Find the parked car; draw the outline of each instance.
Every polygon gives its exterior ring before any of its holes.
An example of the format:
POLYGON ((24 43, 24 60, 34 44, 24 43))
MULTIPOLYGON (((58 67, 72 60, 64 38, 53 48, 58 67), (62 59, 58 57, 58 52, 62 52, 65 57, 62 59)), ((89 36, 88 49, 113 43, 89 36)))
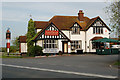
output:
POLYGON ((120 48, 120 45, 112 45, 111 49, 112 48, 120 48))

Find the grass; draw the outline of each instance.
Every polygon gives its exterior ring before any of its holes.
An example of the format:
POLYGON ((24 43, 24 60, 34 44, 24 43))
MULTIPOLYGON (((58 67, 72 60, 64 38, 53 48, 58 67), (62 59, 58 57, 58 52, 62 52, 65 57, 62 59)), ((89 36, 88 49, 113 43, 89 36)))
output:
POLYGON ((120 67, 120 61, 117 61, 113 64, 115 65, 119 65, 120 67))
POLYGON ((22 58, 22 56, 11 56, 14 54, 10 54, 10 56, 7 55, 7 53, 2 53, 4 54, 0 55, 0 58, 22 58))
MULTIPOLYGON (((22 56, 2 56, 2 58, 22 58, 22 56)), ((1 58, 1 57, 0 56, 0 58, 1 58)))

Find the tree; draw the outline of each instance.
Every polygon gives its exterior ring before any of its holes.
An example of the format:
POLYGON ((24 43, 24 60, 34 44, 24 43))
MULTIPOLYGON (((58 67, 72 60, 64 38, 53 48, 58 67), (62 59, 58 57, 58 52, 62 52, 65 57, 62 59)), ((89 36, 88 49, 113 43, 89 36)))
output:
POLYGON ((12 43, 16 50, 17 51, 19 51, 19 39, 18 41, 19 37, 15 37, 13 41, 12 39, 12 43))
MULTIPOLYGON (((106 7, 106 11, 105 11, 108 15, 110 21, 109 25, 111 26, 113 32, 117 32, 116 33, 118 36, 120 33, 120 13, 118 9, 120 9, 120 2, 114 1, 116 2, 112 2, 109 6, 106 7)), ((119 36, 119 38, 120 38, 120 37, 119 36)))
POLYGON ((28 27, 27 36, 27 49, 28 47, 27 52, 30 57, 31 53, 30 55, 30 50, 33 46, 34 42, 32 41, 31 40, 33 36, 34 38, 35 32, 34 22, 31 18, 28 23, 28 27))

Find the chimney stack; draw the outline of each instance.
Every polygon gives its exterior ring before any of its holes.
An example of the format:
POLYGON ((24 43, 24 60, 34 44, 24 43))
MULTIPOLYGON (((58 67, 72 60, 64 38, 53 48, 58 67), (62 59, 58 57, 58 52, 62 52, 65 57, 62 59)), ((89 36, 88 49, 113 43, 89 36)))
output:
POLYGON ((80 21, 84 21, 84 14, 82 10, 79 10, 78 17, 78 18, 80 21))

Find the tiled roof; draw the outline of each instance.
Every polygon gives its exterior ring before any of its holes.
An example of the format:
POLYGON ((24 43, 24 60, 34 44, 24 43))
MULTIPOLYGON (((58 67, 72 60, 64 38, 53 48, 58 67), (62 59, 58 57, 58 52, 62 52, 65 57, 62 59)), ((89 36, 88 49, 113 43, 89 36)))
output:
POLYGON ((87 25, 87 23, 91 20, 87 17, 84 17, 84 21, 82 22, 79 21, 78 16, 55 16, 53 17, 47 22, 39 21, 35 21, 35 28, 40 29, 38 28, 44 29, 42 28, 46 27, 46 25, 52 22, 53 23, 58 27, 59 27, 60 30, 70 30, 70 26, 71 28, 76 21, 82 28, 82 30, 86 30, 85 29, 87 25))
MULTIPOLYGON (((71 29, 70 26, 71 28, 76 21, 82 28, 81 30, 87 30, 92 24, 93 22, 94 24, 95 20, 99 18, 100 20, 100 17, 99 16, 94 18, 90 19, 87 17, 83 17, 84 21, 80 21, 78 18, 78 16, 54 16, 48 21, 35 21, 35 28, 38 29, 42 29, 52 22, 53 23, 61 30, 70 30, 71 29)), ((111 29, 105 24, 109 30, 111 29)), ((101 21, 104 23, 102 20, 101 21)))
POLYGON ((46 21, 34 21, 35 25, 35 28, 40 29, 38 28, 42 29, 49 23, 46 21))
POLYGON ((27 37, 25 36, 19 36, 19 42, 22 43, 26 43, 26 41, 27 37))
POLYGON ((104 38, 102 37, 95 37, 90 40, 96 40, 104 38))

